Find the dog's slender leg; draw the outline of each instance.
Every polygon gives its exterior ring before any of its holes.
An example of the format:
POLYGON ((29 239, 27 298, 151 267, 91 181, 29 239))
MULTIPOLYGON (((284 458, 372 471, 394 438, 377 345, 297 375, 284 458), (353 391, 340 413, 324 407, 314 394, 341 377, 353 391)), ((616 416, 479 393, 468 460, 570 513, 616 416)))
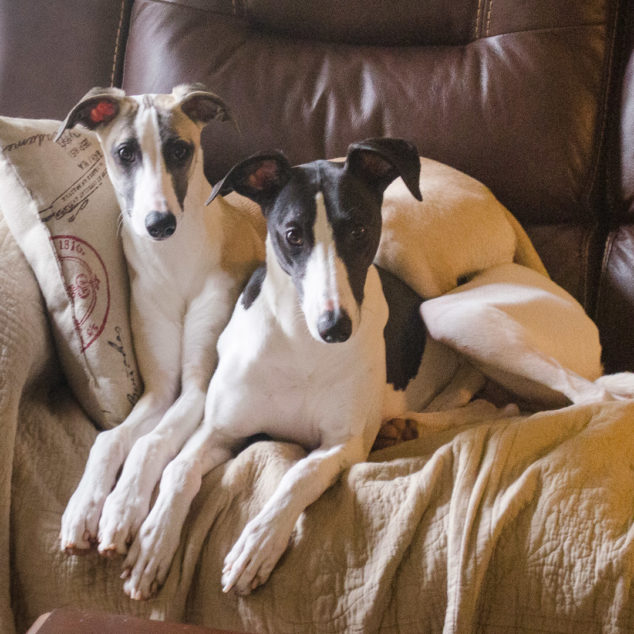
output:
POLYGON ((167 408, 171 400, 169 395, 160 395, 155 392, 146 392, 137 403, 133 411, 123 423, 114 429, 103 432, 98 435, 91 449, 83 475, 64 512, 62 519, 60 536, 62 549, 71 554, 78 554, 90 548, 96 542, 99 522, 104 501, 114 485, 117 473, 135 439, 148 430, 167 408))
POLYGON ((518 416, 520 412, 516 404, 510 404, 501 408, 497 408, 494 404, 482 399, 477 399, 461 407, 439 411, 409 412, 403 414, 398 417, 415 422, 418 430, 418 436, 421 437, 427 433, 435 433, 463 425, 499 418, 518 416))
POLYGON ((182 450, 175 459, 170 462, 164 470, 161 478, 159 494, 150 512, 143 522, 129 550, 123 565, 124 590, 132 599, 143 600, 150 598, 165 580, 178 545, 183 525, 192 501, 200 488, 203 476, 216 466, 231 459, 230 439, 224 439, 203 424, 186 443, 182 450))
MULTIPOLYGON (((83 475, 63 514, 60 534, 62 550, 71 553, 85 552, 97 541, 98 527, 104 503, 115 483, 117 474, 135 441, 155 426, 176 397, 179 385, 178 376, 171 368, 178 366, 180 356, 179 337, 172 332, 172 322, 160 319, 160 315, 149 312, 154 317, 145 319, 144 328, 135 328, 135 343, 140 370, 145 382, 145 391, 127 418, 119 426, 98 435, 91 449, 83 475), (150 335, 161 332, 166 340, 159 357, 148 343, 150 335)), ((133 317, 139 313, 133 308, 133 317)))
POLYGON ((141 600, 151 597, 166 578, 170 565, 179 543, 181 531, 191 503, 200 488, 202 477, 213 468, 231 458, 233 445, 242 436, 231 422, 247 419, 252 413, 246 399, 237 397, 230 403, 219 396, 236 394, 235 390, 228 389, 216 372, 211 381, 205 400, 204 420, 186 442, 180 452, 162 471, 158 497, 133 540, 123 565, 124 590, 132 599, 141 600), (237 431, 237 435, 225 434, 219 426, 223 420, 231 431, 237 431))
POLYGON ((432 412, 459 408, 470 402, 473 397, 485 384, 486 380, 483 374, 472 366, 467 362, 464 361, 450 382, 431 402, 424 410, 426 412, 432 412))
POLYGON ((612 398, 604 386, 593 381, 601 374, 599 340, 596 327, 572 298, 542 276, 517 265, 507 265, 479 275, 461 289, 423 303, 421 312, 430 336, 464 355, 476 369, 524 400, 549 406, 563 406, 567 400, 574 403, 603 401, 612 398))
POLYGON ((106 556, 126 553, 128 546, 148 512, 153 491, 165 465, 199 423, 202 416, 205 392, 200 385, 185 385, 183 391, 167 411, 157 426, 136 440, 126 460, 117 484, 107 497, 104 504, 98 531, 99 553, 106 556))
POLYGON ((105 555, 124 554, 149 511, 151 496, 164 468, 180 450, 184 442, 202 421, 206 393, 217 358, 215 343, 228 318, 234 296, 228 292, 221 293, 222 286, 216 279, 208 283, 209 291, 198 295, 191 303, 184 320, 183 337, 183 376, 181 394, 169 409, 155 428, 135 442, 115 488, 106 500, 99 526, 99 552, 105 555), (226 305, 224 313, 217 308, 226 305))
POLYGON ((544 404, 550 406, 561 406, 567 404, 556 397, 558 392, 574 404, 608 401, 615 399, 601 383, 591 381, 563 366, 558 360, 542 351, 529 342, 516 340, 512 334, 512 327, 507 331, 500 330, 499 345, 503 346, 508 336, 508 345, 519 351, 516 356, 499 354, 500 363, 491 364, 475 362, 474 364, 487 376, 512 392, 530 400, 531 396, 525 396, 526 386, 535 385, 533 399, 538 402, 543 399, 544 404), (553 396, 549 396, 545 390, 549 390, 553 396), (541 385, 542 392, 537 391, 541 385))
POLYGON ((236 543, 225 558, 222 581, 224 593, 234 588, 240 594, 247 594, 260 585, 266 582, 277 562, 287 547, 294 527, 301 513, 330 487, 344 469, 365 459, 366 455, 362 438, 356 437, 337 445, 320 447, 296 463, 283 477, 274 493, 261 510, 246 526, 236 543))

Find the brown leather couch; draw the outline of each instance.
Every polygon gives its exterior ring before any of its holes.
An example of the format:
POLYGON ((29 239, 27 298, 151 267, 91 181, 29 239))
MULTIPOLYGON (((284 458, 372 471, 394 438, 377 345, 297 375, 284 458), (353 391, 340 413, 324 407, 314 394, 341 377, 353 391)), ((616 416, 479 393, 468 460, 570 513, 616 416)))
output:
POLYGON ((231 104, 241 130, 213 123, 205 134, 208 177, 214 182, 235 160, 262 148, 280 148, 295 162, 342 155, 349 142, 380 134, 412 138, 423 155, 446 162, 483 181, 526 227, 553 278, 580 300, 601 328, 606 370, 634 369, 634 105, 633 8, 626 0, 565 0, 555 3, 539 0, 380 1, 210 0, 72 0, 49 2, 1 0, 2 43, 0 50, 0 113, 13 116, 60 118, 93 85, 118 85, 132 93, 169 91, 176 82, 201 80, 231 104))
MULTIPOLYGON (((0 116, 62 118, 87 90, 96 85, 118 85, 130 93, 169 92, 176 83, 201 80, 230 104, 241 131, 213 121, 205 131, 206 172, 213 183, 238 159, 261 149, 281 148, 293 162, 343 155, 349 142, 384 135, 408 137, 423 155, 449 164, 483 181, 525 226, 552 277, 582 302, 601 330, 606 371, 634 370, 634 3, 624 0, 401 0, 53 0, 0 0, 0 116)), ((9 588, 0 579, 0 591, 19 603, 20 581, 9 588)))

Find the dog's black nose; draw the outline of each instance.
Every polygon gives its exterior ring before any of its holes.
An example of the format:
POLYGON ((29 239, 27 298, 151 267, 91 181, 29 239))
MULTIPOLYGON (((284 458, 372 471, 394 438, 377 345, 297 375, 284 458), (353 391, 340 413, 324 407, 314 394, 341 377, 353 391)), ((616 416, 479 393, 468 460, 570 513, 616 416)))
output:
POLYGON ((156 240, 162 240, 172 236, 176 229, 176 217, 170 212, 151 211, 145 218, 145 226, 150 236, 156 240))
POLYGON ((346 341, 350 336, 352 332, 352 323, 350 318, 345 310, 335 311, 331 310, 322 314, 318 322, 317 327, 319 334, 324 341, 328 343, 337 343, 346 341))

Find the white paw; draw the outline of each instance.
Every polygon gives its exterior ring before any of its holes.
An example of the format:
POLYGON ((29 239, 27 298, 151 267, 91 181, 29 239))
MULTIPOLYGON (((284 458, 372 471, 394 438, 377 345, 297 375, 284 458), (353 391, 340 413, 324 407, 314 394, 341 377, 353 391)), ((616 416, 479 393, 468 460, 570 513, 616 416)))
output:
POLYGON ((156 594, 159 588, 165 581, 175 552, 178 546, 182 522, 175 525, 168 522, 163 522, 159 514, 154 516, 154 509, 142 525, 130 547, 123 565, 124 571, 120 578, 125 579, 123 588, 125 593, 133 600, 147 600, 156 594))
POLYGON ((69 554, 81 554, 86 552, 96 544, 99 521, 104 501, 108 492, 103 489, 87 484, 82 480, 70 499, 62 517, 60 533, 61 550, 69 554))
POLYGON ((117 485, 113 491, 106 499, 99 523, 98 538, 99 544, 98 548, 100 555, 108 557, 125 554, 136 533, 147 515, 149 508, 149 501, 144 500, 141 496, 136 496, 126 489, 117 485))
POLYGON ((247 595, 253 590, 267 581, 273 569, 288 546, 292 530, 282 528, 279 522, 269 522, 256 516, 252 521, 248 523, 238 540, 224 560, 222 579, 223 592, 227 593, 233 589, 240 595, 247 595))

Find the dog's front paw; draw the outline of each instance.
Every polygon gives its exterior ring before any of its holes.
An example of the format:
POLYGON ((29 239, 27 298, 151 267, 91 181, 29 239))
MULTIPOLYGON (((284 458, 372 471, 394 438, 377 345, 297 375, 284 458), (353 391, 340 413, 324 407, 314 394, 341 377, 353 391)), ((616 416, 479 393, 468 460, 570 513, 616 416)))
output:
POLYGON ((99 523, 98 540, 98 551, 102 556, 111 557, 125 554, 129 546, 147 514, 150 504, 145 500, 131 494, 127 490, 122 493, 118 485, 107 498, 105 502, 99 523))
POLYGON ((71 497, 62 516, 60 534, 61 550, 69 554, 83 554, 89 551, 97 542, 98 525, 103 505, 107 492, 100 488, 87 485, 82 481, 71 497))
POLYGON ((256 517, 246 526, 238 540, 224 560, 222 576, 222 586, 225 593, 232 590, 241 595, 247 595, 253 590, 267 581, 273 569, 288 546, 292 530, 286 530, 279 526, 256 517))
POLYGON ((143 523, 130 547, 123 565, 124 592, 133 600, 146 600, 154 596, 166 578, 175 552, 178 546, 183 517, 174 517, 172 508, 165 508, 159 499, 146 519, 143 523))

